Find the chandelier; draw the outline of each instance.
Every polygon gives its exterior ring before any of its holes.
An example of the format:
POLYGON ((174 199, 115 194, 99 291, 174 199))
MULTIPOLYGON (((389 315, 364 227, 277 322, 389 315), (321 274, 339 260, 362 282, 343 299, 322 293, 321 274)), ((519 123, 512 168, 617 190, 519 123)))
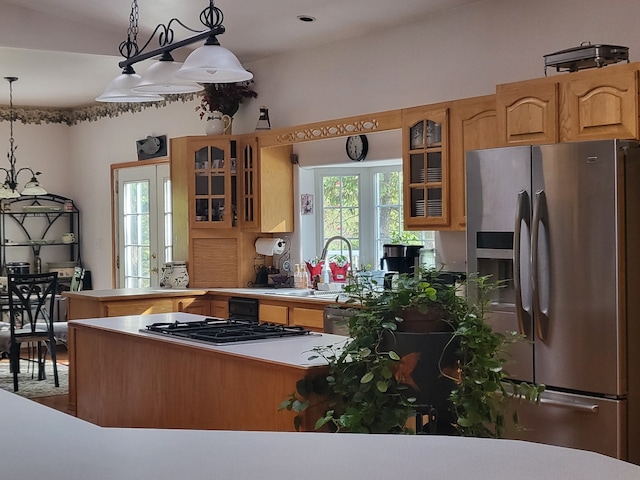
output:
POLYGON ((127 39, 120 44, 119 52, 126 59, 118 63, 123 70, 121 74, 110 82, 103 94, 95 99, 101 102, 146 102, 163 100, 162 94, 190 93, 204 89, 199 83, 235 83, 249 80, 254 76, 244 69, 233 53, 220 45, 217 36, 225 32, 222 11, 214 5, 214 0, 209 0, 209 5, 200 12, 200 21, 207 29, 196 30, 187 26, 177 18, 173 18, 166 24, 158 24, 147 41, 141 48, 137 43, 138 25, 138 0, 133 0, 129 21, 127 39), (182 64, 174 61, 170 52, 206 39, 204 45, 193 51, 182 64), (149 67, 142 77, 134 72, 133 64, 158 56, 159 61, 149 67), (174 41, 174 23, 196 35, 179 41, 174 41), (144 52, 157 35, 159 48, 144 52))
POLYGON ((46 191, 39 183, 36 176, 41 174, 41 172, 36 172, 28 167, 19 168, 16 172, 16 161, 15 152, 17 148, 14 143, 13 130, 15 115, 13 104, 13 95, 12 90, 13 82, 17 81, 18 77, 3 77, 9 82, 10 102, 10 136, 9 143, 10 147, 7 156, 10 165, 8 169, 0 167, 0 170, 4 171, 6 175, 3 185, 0 188, 0 198, 17 198, 23 195, 47 195, 46 191), (25 187, 20 195, 17 190, 18 183, 17 179, 22 171, 27 171, 31 173, 31 180, 25 184, 25 187))

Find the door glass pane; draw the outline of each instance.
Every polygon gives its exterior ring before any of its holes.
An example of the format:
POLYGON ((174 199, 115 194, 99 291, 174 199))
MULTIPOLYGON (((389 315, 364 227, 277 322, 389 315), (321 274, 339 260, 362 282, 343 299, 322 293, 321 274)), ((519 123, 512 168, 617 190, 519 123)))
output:
POLYGON ((171 186, 171 182, 169 178, 165 178, 162 183, 163 193, 163 200, 164 206, 163 210, 164 232, 164 246, 165 251, 164 260, 167 262, 173 260, 173 252, 172 243, 173 239, 172 220, 172 205, 171 186))
POLYGON ((123 234, 125 258, 124 266, 125 288, 150 287, 150 246, 149 223, 149 181, 137 181, 135 182, 127 182, 123 185, 124 191, 124 199, 123 220, 124 230, 123 234))

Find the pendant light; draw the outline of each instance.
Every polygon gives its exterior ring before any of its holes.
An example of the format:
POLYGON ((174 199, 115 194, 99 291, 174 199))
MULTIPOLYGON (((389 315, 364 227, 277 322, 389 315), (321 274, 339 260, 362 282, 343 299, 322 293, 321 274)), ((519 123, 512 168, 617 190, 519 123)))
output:
POLYGON ((250 80, 253 78, 253 74, 244 69, 239 61, 232 52, 220 45, 216 37, 212 35, 207 40, 204 45, 196 49, 188 56, 183 65, 176 73, 176 77, 193 81, 205 83, 236 83, 250 80))
POLYGON ((200 91, 205 88, 198 83, 178 78, 174 75, 183 64, 179 62, 175 62, 170 52, 164 52, 158 62, 147 68, 138 84, 130 90, 136 93, 174 94, 191 93, 200 91))
POLYGON ((37 176, 42 172, 37 172, 28 167, 22 167, 16 171, 16 160, 15 154, 16 148, 13 133, 15 114, 13 103, 13 83, 19 79, 16 77, 3 77, 9 82, 10 102, 10 137, 9 141, 10 147, 7 157, 9 162, 9 169, 0 167, 0 170, 4 171, 6 175, 3 185, 0 188, 0 198, 19 198, 21 195, 17 190, 18 182, 18 177, 22 171, 29 171, 31 174, 31 179, 25 186, 22 195, 47 195, 47 191, 38 183, 37 176))
POLYGON ((157 94, 147 94, 134 92, 132 88, 138 85, 141 80, 141 76, 135 73, 131 66, 126 66, 122 73, 110 82, 104 92, 95 99, 99 102, 124 102, 135 103, 161 101, 165 98, 157 94))
POLYGON ((209 0, 209 5, 200 12, 200 20, 207 30, 198 31, 188 27, 178 19, 173 18, 166 24, 158 24, 148 41, 140 48, 137 43, 138 21, 138 7, 137 0, 133 0, 131 10, 127 40, 119 45, 119 51, 125 59, 118 64, 123 70, 122 74, 111 82, 103 94, 95 99, 99 102, 141 102, 163 100, 159 94, 198 92, 203 88, 195 82, 206 83, 236 83, 250 80, 254 76, 244 69, 234 54, 227 49, 220 46, 216 36, 225 33, 222 11, 215 6, 213 0, 209 0), (183 65, 173 62, 171 51, 206 39, 205 45, 191 53, 183 65), (142 77, 136 74, 132 67, 135 63, 160 56, 159 61, 148 69, 142 77), (174 42, 174 32, 172 26, 174 22, 197 34, 189 38, 174 42), (160 48, 145 53, 145 50, 157 33, 160 41, 160 48))

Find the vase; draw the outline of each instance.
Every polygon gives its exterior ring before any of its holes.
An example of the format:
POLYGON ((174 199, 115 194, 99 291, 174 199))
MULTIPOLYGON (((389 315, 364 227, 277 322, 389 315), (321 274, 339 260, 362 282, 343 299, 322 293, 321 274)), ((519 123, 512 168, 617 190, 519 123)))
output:
POLYGON ((189 277, 185 262, 179 261, 172 262, 167 262, 162 268, 162 277, 159 285, 164 288, 180 288, 187 287, 189 282, 189 277))
POLYGON ((210 113, 205 126, 205 131, 207 135, 213 135, 230 134, 232 119, 229 115, 225 115, 218 111, 214 111, 210 113))

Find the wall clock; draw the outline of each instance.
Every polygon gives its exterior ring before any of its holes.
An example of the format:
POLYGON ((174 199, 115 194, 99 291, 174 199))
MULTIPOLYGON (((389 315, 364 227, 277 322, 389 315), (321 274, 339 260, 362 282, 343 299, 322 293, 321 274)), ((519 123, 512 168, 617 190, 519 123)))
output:
POLYGON ((366 135, 356 135, 347 137, 346 144, 346 151, 349 158, 354 161, 360 161, 364 160, 367 154, 368 150, 368 141, 366 135))

